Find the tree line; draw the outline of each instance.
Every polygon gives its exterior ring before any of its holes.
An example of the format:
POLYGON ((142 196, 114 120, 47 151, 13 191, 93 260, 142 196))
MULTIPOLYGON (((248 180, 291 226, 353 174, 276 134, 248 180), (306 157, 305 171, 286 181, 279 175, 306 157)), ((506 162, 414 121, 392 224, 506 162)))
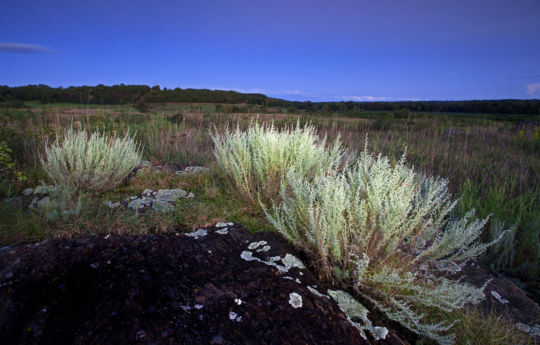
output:
POLYGON ((351 101, 331 102, 290 101, 268 97, 262 94, 202 89, 162 89, 158 86, 136 85, 121 85, 106 86, 101 84, 96 86, 72 86, 64 88, 60 87, 55 88, 45 85, 31 85, 16 87, 0 86, 0 103, 7 103, 15 101, 40 101, 45 104, 59 102, 85 104, 134 104, 178 102, 202 103, 243 104, 285 108, 291 111, 333 113, 352 113, 364 111, 393 111, 404 109, 415 112, 481 113, 506 114, 540 114, 540 100, 536 99, 526 100, 476 100, 454 101, 407 101, 385 102, 355 102, 351 101))

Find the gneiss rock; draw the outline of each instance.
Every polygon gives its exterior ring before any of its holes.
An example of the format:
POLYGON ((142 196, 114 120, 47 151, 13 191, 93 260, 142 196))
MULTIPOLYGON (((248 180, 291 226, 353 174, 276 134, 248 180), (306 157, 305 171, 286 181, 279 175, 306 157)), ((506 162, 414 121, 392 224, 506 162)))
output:
POLYGON ((181 176, 186 176, 192 174, 204 172, 208 172, 209 170, 208 168, 201 166, 189 166, 185 168, 183 169, 185 170, 179 170, 175 172, 176 175, 181 176))
POLYGON ((299 254, 276 233, 251 233, 235 225, 205 229, 205 236, 155 235, 123 237, 117 235, 93 236, 72 240, 51 240, 35 245, 12 247, 0 252, 0 338, 3 344, 239 344, 369 344, 332 299, 320 293, 314 293, 315 287, 326 293, 299 259, 299 254), (244 260, 240 254, 250 250, 252 260, 244 260), (269 246, 269 250, 256 252, 260 247, 269 246))
POLYGON ((464 281, 478 287, 482 285, 488 280, 491 280, 485 289, 486 299, 481 302, 481 306, 486 310, 492 310, 496 311, 498 315, 514 323, 520 329, 536 337, 536 341, 540 343, 540 311, 540 306, 525 294, 525 292, 510 280, 500 276, 493 270, 476 262, 469 262, 453 279, 460 278, 464 281))
POLYGON ((175 202, 177 198, 185 197, 187 194, 187 192, 181 189, 160 189, 155 196, 155 199, 161 201, 175 202))

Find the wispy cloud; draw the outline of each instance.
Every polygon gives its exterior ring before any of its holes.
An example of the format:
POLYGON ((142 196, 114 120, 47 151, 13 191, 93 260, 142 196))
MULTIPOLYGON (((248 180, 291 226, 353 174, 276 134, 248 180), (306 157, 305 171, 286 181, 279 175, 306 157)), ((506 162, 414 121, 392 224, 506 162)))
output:
POLYGON ((540 96, 540 83, 529 83, 531 84, 527 84, 527 94, 530 96, 540 96))
POLYGON ((391 101, 392 99, 391 97, 377 96, 343 96, 342 99, 345 100, 350 100, 364 102, 384 101, 391 101))
POLYGON ((48 48, 42 46, 31 44, 20 43, 12 42, 0 42, 0 53, 49 53, 53 51, 48 48))

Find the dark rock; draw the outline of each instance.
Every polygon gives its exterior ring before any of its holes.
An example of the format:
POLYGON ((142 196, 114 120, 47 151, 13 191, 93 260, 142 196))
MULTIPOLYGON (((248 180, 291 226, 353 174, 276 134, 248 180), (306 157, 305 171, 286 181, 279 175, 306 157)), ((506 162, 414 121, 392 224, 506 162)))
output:
POLYGON ((3 344, 235 344, 369 344, 351 324, 332 299, 314 294, 307 287, 319 284, 307 269, 303 269, 292 259, 285 260, 286 254, 298 255, 277 233, 251 233, 237 226, 229 226, 227 233, 216 233, 217 227, 209 228, 206 235, 202 237, 153 235, 126 237, 115 235, 85 237, 71 240, 48 240, 35 245, 23 245, 0 251, 0 338, 3 344), (241 258, 241 254, 247 251, 250 244, 263 241, 270 249, 259 252, 253 251, 250 262, 241 258), (302 305, 295 308, 289 303, 292 292, 301 296, 302 305), (283 279, 287 275, 294 279, 283 279))
MULTIPOLYGON (((459 271, 453 279, 460 278, 464 281, 478 287, 482 286, 486 281, 491 280, 484 290, 486 298, 480 305, 487 311, 493 310, 503 317, 514 323, 528 325, 532 326, 540 324, 540 306, 527 296, 525 292, 512 281, 499 275, 493 270, 472 260, 459 271)), ((535 340, 540 343, 540 336, 535 340)))

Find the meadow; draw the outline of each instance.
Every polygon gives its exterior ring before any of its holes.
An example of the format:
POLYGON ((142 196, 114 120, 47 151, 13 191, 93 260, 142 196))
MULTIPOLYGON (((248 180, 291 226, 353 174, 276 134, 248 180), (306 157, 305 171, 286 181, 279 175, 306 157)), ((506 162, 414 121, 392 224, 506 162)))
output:
POLYGON ((503 240, 489 249, 482 259, 497 270, 525 282, 527 289, 538 302, 540 283, 540 126, 526 116, 402 112, 328 113, 298 114, 283 108, 254 109, 240 104, 233 109, 226 105, 207 103, 178 103, 150 104, 147 112, 142 113, 133 107, 124 105, 84 106, 65 103, 46 105, 36 102, 27 102, 27 108, 1 108, 0 113, 0 142, 5 142, 0 161, 2 179, 1 192, 4 198, 16 197, 24 188, 51 183, 39 162, 46 144, 70 128, 98 131, 114 136, 130 133, 143 148, 143 158, 157 165, 173 165, 178 168, 192 165, 201 165, 211 168, 211 174, 179 176, 165 172, 132 177, 113 190, 97 194, 81 194, 82 210, 75 216, 51 220, 36 212, 28 212, 4 202, 0 210, 0 244, 14 244, 54 237, 67 237, 98 233, 139 234, 185 230, 206 226, 221 220, 233 221, 244 225, 251 231, 272 230, 258 201, 247 199, 238 194, 226 175, 219 167, 213 154, 214 144, 210 133, 223 133, 231 129, 245 130, 255 121, 274 125, 278 129, 311 123, 320 137, 325 137, 328 143, 339 137, 350 156, 363 150, 387 156, 392 167, 406 154, 405 164, 429 176, 439 176, 448 179, 450 191, 459 202, 455 212, 464 216, 467 210, 475 208, 479 219, 492 215, 481 238, 486 242, 496 239, 503 230, 509 229, 503 240), (171 215, 152 214, 138 217, 130 211, 115 210, 104 206, 104 200, 116 201, 149 188, 187 188, 198 197, 183 202, 171 215))

